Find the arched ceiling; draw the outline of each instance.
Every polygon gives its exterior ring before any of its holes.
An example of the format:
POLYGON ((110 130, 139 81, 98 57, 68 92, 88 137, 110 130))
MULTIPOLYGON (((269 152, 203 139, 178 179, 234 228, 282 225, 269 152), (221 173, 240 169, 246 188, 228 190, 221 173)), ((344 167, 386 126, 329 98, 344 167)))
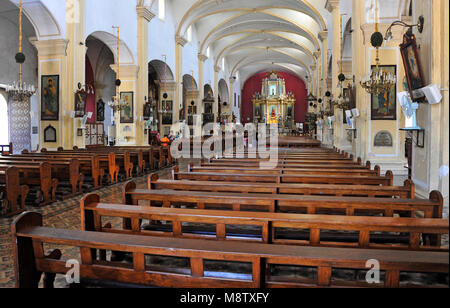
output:
POLYGON ((267 70, 267 66, 296 75, 303 79, 310 74, 310 66, 317 64, 313 53, 321 50, 321 44, 318 37, 320 32, 325 30, 330 14, 325 9, 326 0, 245 0, 173 0, 176 20, 180 21, 177 26, 177 35, 184 37, 190 26, 195 27, 199 44, 199 53, 206 54, 208 49, 218 67, 224 57, 232 77, 239 71, 242 83, 252 75, 262 70, 267 70))

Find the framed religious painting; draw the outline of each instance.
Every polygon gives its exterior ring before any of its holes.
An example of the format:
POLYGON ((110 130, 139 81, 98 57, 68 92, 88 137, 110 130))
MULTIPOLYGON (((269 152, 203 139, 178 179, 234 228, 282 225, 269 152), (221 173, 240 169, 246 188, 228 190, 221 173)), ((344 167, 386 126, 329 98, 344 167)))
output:
POLYGON ((120 95, 120 100, 127 103, 126 107, 122 110, 120 112, 120 123, 123 124, 130 124, 134 123, 134 93, 132 92, 121 92, 120 95))
POLYGON ((411 97, 414 102, 419 102, 423 101, 424 97, 423 91, 417 91, 425 86, 425 84, 416 42, 415 36, 411 36, 405 35, 403 40, 403 44, 400 45, 400 49, 404 65, 408 88, 411 97))
MULTIPOLYGON (((397 88, 395 85, 391 90, 378 94, 372 94, 371 99, 371 120, 397 120, 397 88)), ((395 65, 380 65, 379 67, 383 72, 383 73, 395 75, 397 74, 395 65)), ((377 66, 372 66, 373 71, 377 66)))
POLYGON ((105 104, 101 98, 97 103, 96 106, 96 114, 97 122, 104 122, 105 120, 105 104))
POLYGON ((41 77, 41 120, 48 121, 59 121, 59 75, 47 75, 41 77))
POLYGON ((75 105, 75 117, 78 118, 83 118, 85 115, 86 111, 86 101, 87 93, 84 91, 77 91, 75 94, 75 101, 74 99, 75 105))

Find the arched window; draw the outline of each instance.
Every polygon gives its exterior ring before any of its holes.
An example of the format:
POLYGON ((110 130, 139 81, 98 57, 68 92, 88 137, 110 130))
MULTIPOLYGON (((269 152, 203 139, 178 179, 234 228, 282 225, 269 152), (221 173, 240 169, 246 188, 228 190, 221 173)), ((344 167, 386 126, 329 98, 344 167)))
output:
POLYGON ((9 128, 8 109, 7 102, 5 98, 1 93, 0 96, 0 145, 5 145, 9 144, 9 128))

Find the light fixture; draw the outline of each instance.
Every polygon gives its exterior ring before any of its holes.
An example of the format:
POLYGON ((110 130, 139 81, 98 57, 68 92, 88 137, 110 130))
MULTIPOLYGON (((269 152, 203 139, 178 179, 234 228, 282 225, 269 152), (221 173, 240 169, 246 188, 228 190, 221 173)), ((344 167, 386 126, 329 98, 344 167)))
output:
POLYGON ((19 80, 6 87, 6 92, 11 101, 22 102, 27 101, 32 96, 36 93, 36 89, 34 85, 28 85, 23 82, 23 73, 22 66, 25 61, 26 57, 22 52, 22 40, 23 36, 22 29, 23 4, 23 0, 20 0, 19 15, 19 48, 18 52, 15 57, 16 63, 20 64, 19 65, 19 80))
POLYGON ((402 21, 396 21, 391 24, 387 30, 384 39, 389 42, 392 38, 393 36, 392 32, 392 28, 395 26, 400 26, 404 27, 409 28, 405 35, 410 36, 412 36, 412 31, 414 27, 417 27, 419 33, 423 33, 424 25, 425 20, 423 16, 419 16, 417 24, 413 25, 410 25, 402 21))
POLYGON ((376 49, 376 68, 371 70, 370 75, 366 77, 363 77, 360 83, 363 88, 370 94, 380 95, 380 93, 384 93, 388 92, 394 88, 397 82, 397 78, 395 74, 385 72, 380 68, 379 49, 383 43, 384 39, 382 34, 379 32, 378 13, 378 1, 376 1, 376 27, 375 33, 372 34, 371 41, 372 46, 376 49))
POLYGON ((120 99, 120 87, 121 83, 120 76, 120 27, 117 27, 113 26, 114 29, 117 29, 117 78, 115 82, 116 90, 116 97, 112 97, 112 101, 108 102, 108 106, 112 109, 114 113, 119 112, 123 110, 127 107, 128 107, 129 103, 120 99))

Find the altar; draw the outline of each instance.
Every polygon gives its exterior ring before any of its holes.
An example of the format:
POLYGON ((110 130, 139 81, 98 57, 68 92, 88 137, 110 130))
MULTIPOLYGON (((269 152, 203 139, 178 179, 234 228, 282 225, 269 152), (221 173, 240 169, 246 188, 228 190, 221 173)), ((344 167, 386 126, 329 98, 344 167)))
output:
POLYGON ((257 123, 276 124, 281 129, 295 129, 295 108, 296 100, 295 95, 291 92, 287 92, 286 89, 285 80, 281 78, 274 72, 263 79, 261 92, 254 93, 252 100, 254 111, 254 122, 257 123))

